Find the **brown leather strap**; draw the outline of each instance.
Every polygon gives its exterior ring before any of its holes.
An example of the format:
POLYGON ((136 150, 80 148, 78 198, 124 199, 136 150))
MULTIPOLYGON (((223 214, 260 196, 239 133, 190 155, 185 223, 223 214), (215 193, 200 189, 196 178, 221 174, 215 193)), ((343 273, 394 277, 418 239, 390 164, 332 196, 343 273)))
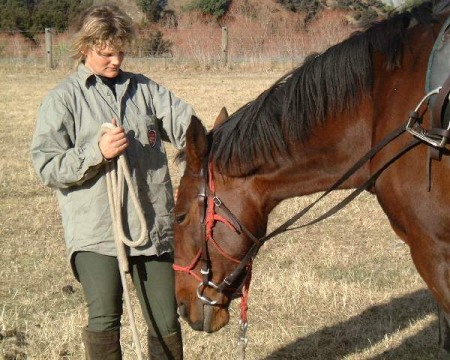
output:
POLYGON ((432 136, 434 135, 437 135, 444 138, 449 139, 450 137, 450 131, 449 129, 441 128, 433 128, 428 131, 428 134, 432 136))
MULTIPOLYGON (((317 199, 277 228, 259 240, 263 243, 273 237, 283 232, 288 231, 289 227, 302 217, 313 207, 331 192, 337 189, 348 179, 367 162, 373 158, 383 148, 405 132, 406 123, 404 123, 389 134, 373 147, 363 156, 325 192, 317 199)), ((369 182, 364 184, 353 192, 361 192, 366 189, 367 189, 369 184, 376 177, 371 177, 369 182)), ((328 212, 326 217, 329 217, 338 210, 334 211, 336 207, 339 208, 339 203, 332 211, 328 212)), ((320 220, 315 219, 313 223, 323 220, 325 217, 321 217, 320 220)))
MULTIPOLYGON (((442 129, 443 125, 443 119, 446 107, 447 107, 448 99, 450 92, 450 74, 443 84, 441 89, 438 94, 432 108, 431 127, 430 134, 438 134, 438 129, 442 129)), ((433 147, 429 147, 428 152, 430 160, 441 160, 441 151, 438 149, 433 147)), ((431 162, 429 159, 427 174, 430 175, 430 170, 431 162)), ((430 178, 428 182, 430 185, 430 178)))
MULTIPOLYGON (((431 135, 435 134, 444 136, 448 138, 448 130, 446 133, 445 129, 442 129, 443 123, 443 119, 445 111, 448 101, 450 90, 450 74, 443 84, 442 87, 437 96, 435 102, 432 107, 431 126, 429 133, 431 135), (444 132, 440 133, 441 129, 444 132)), ((428 149, 428 156, 426 168, 427 187, 427 191, 431 191, 431 174, 432 160, 441 160, 442 151, 440 149, 429 146, 428 149)))
POLYGON ((450 91, 450 74, 443 84, 442 87, 437 96, 434 104, 432 110, 431 128, 442 128, 443 122, 442 124, 444 114, 450 91))
POLYGON ((230 275, 225 278, 223 282, 219 285, 217 291, 221 292, 238 278, 251 261, 255 258, 259 250, 266 241, 284 232, 308 226, 314 224, 327 218, 334 214, 351 202, 357 195, 371 187, 384 170, 405 153, 420 143, 420 140, 415 139, 398 153, 360 186, 343 200, 325 213, 317 218, 305 224, 292 228, 291 226, 302 217, 313 207, 331 192, 335 190, 366 163, 370 160, 383 148, 405 132, 406 122, 396 129, 377 144, 361 158, 340 178, 324 193, 316 200, 304 208, 270 233, 261 238, 257 241, 253 240, 257 237, 251 235, 254 243, 238 265, 230 275))
MULTIPOLYGON (((198 208, 200 221, 201 235, 200 239, 206 239, 206 222, 205 224, 206 216, 207 203, 206 183, 205 168, 203 167, 200 173, 203 180, 200 184, 198 199, 198 208)), ((209 283, 210 277, 210 271, 209 273, 210 266, 209 253, 207 247, 207 242, 201 240, 201 259, 200 257, 201 265, 202 282, 206 287, 209 283)))

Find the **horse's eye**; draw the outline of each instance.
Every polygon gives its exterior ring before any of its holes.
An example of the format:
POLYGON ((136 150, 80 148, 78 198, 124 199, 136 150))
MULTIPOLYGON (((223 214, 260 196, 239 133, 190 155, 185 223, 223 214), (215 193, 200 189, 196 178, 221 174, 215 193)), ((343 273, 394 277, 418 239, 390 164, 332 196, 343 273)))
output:
POLYGON ((186 216, 186 214, 179 214, 181 215, 177 215, 176 214, 175 219, 178 224, 181 224, 184 220, 186 216))

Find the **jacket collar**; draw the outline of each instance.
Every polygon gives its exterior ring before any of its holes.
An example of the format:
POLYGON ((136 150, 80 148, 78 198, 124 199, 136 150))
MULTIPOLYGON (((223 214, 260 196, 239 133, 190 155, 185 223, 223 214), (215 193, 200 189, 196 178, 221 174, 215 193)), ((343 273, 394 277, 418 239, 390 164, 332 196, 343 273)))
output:
MULTIPOLYGON (((93 84, 93 80, 97 78, 97 77, 90 69, 86 67, 84 63, 80 63, 78 66, 77 73, 81 80, 83 84, 87 87, 88 87, 93 84)), ((126 83, 132 78, 130 73, 124 72, 120 70, 117 83, 122 84, 126 83)))

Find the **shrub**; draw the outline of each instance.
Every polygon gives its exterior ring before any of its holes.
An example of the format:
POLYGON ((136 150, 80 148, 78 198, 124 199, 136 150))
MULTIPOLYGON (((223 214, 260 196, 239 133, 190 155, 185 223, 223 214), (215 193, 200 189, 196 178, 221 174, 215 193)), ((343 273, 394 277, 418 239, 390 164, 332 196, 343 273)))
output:
POLYGON ((163 33, 158 30, 149 30, 151 31, 141 32, 135 43, 135 48, 132 52, 133 56, 143 57, 150 56, 159 56, 171 54, 172 42, 167 40, 163 39, 163 33))
POLYGON ((162 18, 164 11, 165 8, 167 4, 167 0, 137 0, 136 2, 139 7, 144 14, 145 14, 146 18, 149 22, 157 22, 162 18))
POLYGON ((211 15, 217 18, 223 17, 227 12, 230 6, 231 0, 193 0, 187 5, 183 9, 187 11, 197 10, 206 15, 211 15))

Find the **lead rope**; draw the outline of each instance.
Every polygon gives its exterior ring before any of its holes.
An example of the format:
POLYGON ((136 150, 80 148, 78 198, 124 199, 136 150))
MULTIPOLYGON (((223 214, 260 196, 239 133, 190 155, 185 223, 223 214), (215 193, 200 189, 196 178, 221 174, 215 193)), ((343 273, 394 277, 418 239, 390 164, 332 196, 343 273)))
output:
POLYGON ((246 355, 246 349, 248 342, 247 332, 248 326, 248 309, 249 289, 251 280, 252 272, 252 264, 250 263, 248 271, 249 271, 246 281, 242 290, 242 295, 240 307, 239 333, 237 345, 237 355, 239 360, 244 360, 246 355))
MULTIPOLYGON (((126 273, 129 273, 129 265, 125 246, 136 247, 145 244, 147 237, 147 228, 145 219, 142 208, 137 197, 132 181, 126 157, 123 152, 118 158, 111 161, 106 164, 106 178, 108 197, 113 227, 119 267, 124 298, 130 322, 133 338, 135 344, 137 357, 138 360, 143 360, 143 358, 134 315, 129 294, 126 278, 126 273), (141 230, 140 236, 138 240, 134 241, 128 238, 124 232, 122 218, 122 212, 124 187, 126 181, 129 193, 139 219, 141 230)), ((116 127, 110 123, 103 123, 101 131, 104 133, 116 127)))

